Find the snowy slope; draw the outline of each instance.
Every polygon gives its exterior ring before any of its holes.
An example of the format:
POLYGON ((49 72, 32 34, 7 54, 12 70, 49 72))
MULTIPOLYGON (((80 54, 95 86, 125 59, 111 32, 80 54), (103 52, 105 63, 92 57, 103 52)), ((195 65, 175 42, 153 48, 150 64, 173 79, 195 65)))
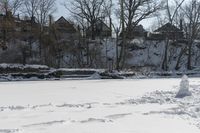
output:
MULTIPOLYGON (((86 48, 79 51, 77 45, 67 46, 68 48, 63 51, 63 59, 59 59, 60 67, 75 68, 84 68, 86 67, 100 69, 105 68, 103 69, 109 68, 112 64, 115 68, 116 56, 116 38, 108 38, 106 39, 98 39, 94 41, 89 40, 88 45, 89 55, 87 58, 87 52, 86 48)), ((161 70, 161 65, 163 61, 165 50, 166 40, 145 40, 141 38, 136 38, 128 41, 128 47, 126 60, 125 64, 126 68, 143 67, 148 67, 155 70, 161 70)), ((23 63, 23 54, 22 49, 20 44, 24 44, 26 42, 17 42, 19 44, 11 43, 6 51, 0 50, 0 63, 23 63)), ((168 52, 168 58, 169 70, 174 70, 182 50, 186 47, 184 43, 174 43, 170 40, 170 46, 168 52)), ((196 40, 193 46, 192 59, 192 66, 200 66, 200 41, 196 40)), ((39 51, 37 46, 38 44, 37 42, 33 44, 32 50, 32 57, 26 56, 26 63, 32 64, 35 63, 39 63, 41 59, 40 59, 38 55, 39 51)), ((180 59, 180 65, 179 63, 180 70, 185 70, 187 61, 187 52, 184 52, 180 59)), ((57 62, 58 62, 57 58, 52 58, 53 62, 50 61, 49 64, 51 66, 57 67, 57 62)), ((118 49, 122 48, 118 44, 118 49)))
MULTIPOLYGON (((129 47, 126 60, 126 64, 127 68, 136 67, 140 67, 141 70, 143 66, 144 67, 149 68, 155 70, 161 70, 161 66, 163 61, 165 50, 166 41, 164 40, 145 40, 142 38, 137 38, 130 41, 129 47)), ((171 42, 170 40, 170 46, 168 52, 168 60, 169 70, 175 70, 175 69, 179 55, 180 57, 181 50, 185 47, 184 43, 173 44, 172 40, 171 42)), ((116 61, 116 40, 110 39, 106 40, 103 42, 102 49, 101 51, 102 55, 107 55, 107 57, 111 58, 116 61)), ((192 59, 192 65, 195 66, 200 66, 200 42, 196 41, 193 46, 192 59)), ((180 70, 186 70, 187 58, 187 53, 184 53, 181 58, 180 65, 180 70)))
POLYGON ((132 80, 82 80, 54 81, 32 82, 18 82, 0 83, 0 133, 69 133, 67 132, 74 133, 137 133, 199 133, 200 129, 200 107, 200 85, 199 78, 192 78, 190 81, 190 89, 192 93, 192 97, 187 97, 183 99, 178 99, 174 98, 179 87, 180 79, 154 79, 132 80))

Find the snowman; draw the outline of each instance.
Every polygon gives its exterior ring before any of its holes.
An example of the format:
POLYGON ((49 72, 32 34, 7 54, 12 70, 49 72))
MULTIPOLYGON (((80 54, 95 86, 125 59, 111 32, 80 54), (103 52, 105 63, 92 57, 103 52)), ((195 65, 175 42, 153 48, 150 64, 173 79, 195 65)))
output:
POLYGON ((192 95, 190 91, 189 90, 189 81, 187 76, 185 74, 182 78, 182 79, 180 83, 180 88, 177 94, 176 93, 176 98, 183 98, 187 96, 191 96, 192 95))

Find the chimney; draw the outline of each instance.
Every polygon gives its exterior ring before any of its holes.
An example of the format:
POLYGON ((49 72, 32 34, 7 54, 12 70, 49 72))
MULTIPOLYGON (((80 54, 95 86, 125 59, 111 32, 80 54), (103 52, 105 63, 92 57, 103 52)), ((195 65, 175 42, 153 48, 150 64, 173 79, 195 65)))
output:
POLYGON ((52 19, 53 21, 52 16, 52 15, 49 15, 49 28, 52 24, 52 19))

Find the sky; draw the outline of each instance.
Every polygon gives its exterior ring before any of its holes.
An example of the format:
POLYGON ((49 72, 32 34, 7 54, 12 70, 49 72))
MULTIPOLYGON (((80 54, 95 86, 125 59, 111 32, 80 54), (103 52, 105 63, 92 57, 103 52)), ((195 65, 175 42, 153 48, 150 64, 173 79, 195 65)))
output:
MULTIPOLYGON (((64 2, 68 2, 71 0, 56 0, 57 8, 57 10, 55 14, 55 19, 57 19, 62 16, 64 16, 66 18, 70 18, 70 14, 68 10, 67 12, 67 10, 63 5, 64 2)), ((155 21, 156 18, 152 18, 147 20, 141 22, 141 23, 144 27, 146 29, 151 30, 151 26, 152 26, 154 21, 155 21)), ((113 2, 117 2, 119 0, 113 0, 113 2)), ((185 0, 187 2, 191 0, 185 0)))
MULTIPOLYGON (((55 14, 55 19, 57 19, 62 16, 64 16, 66 18, 70 18, 70 14, 68 10, 67 12, 67 10, 63 5, 63 3, 67 1, 67 2, 70 0, 56 0, 57 8, 57 10, 55 14)), ((152 22, 155 18, 153 18, 147 21, 144 21, 141 23, 144 27, 145 29, 149 29, 150 26, 151 28, 152 22), (152 21, 151 22, 151 23, 148 22, 152 21)), ((117 2, 119 0, 113 0, 113 1, 117 2)))
POLYGON ((56 2, 57 6, 57 10, 55 14, 55 17, 58 18, 61 16, 67 17, 68 15, 69 17, 69 12, 67 10, 63 5, 63 1, 64 2, 68 0, 57 0, 56 2))

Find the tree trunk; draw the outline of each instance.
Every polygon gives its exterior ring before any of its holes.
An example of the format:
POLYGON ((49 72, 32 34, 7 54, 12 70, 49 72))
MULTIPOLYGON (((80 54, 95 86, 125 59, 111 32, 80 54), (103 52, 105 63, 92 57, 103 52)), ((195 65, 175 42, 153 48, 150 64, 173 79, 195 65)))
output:
POLYGON ((118 54, 119 50, 118 52, 118 46, 119 36, 119 32, 117 32, 116 35, 116 69, 119 70, 119 54, 118 56, 119 52, 118 54))
POLYGON ((162 69, 166 71, 168 70, 168 50, 169 44, 169 40, 167 37, 166 43, 164 55, 164 58, 162 64, 162 69))
POLYGON ((87 40, 86 44, 86 48, 87 58, 87 65, 88 67, 90 63, 89 59, 90 61, 90 55, 89 46, 89 42, 87 40))
POLYGON ((186 49, 187 48, 183 48, 183 50, 182 48, 178 57, 176 65, 175 70, 179 70, 180 69, 180 65, 181 59, 186 49))
POLYGON ((125 58, 125 42, 126 44, 125 40, 126 38, 125 34, 126 36, 125 31, 125 25, 124 10, 124 0, 121 0, 121 4, 120 2, 121 6, 120 4, 121 8, 121 17, 122 31, 122 40, 120 53, 119 58, 120 69, 123 69, 124 64, 123 66, 124 61, 123 61, 125 58))
POLYGON ((191 66, 192 60, 191 62, 192 54, 192 42, 190 41, 188 46, 189 46, 188 52, 188 56, 187 69, 190 70, 192 69, 192 64, 191 66))
POLYGON ((96 33, 95 28, 95 22, 92 22, 91 26, 92 30, 91 28, 92 32, 91 30, 91 36, 92 40, 95 40, 96 35, 95 31, 96 33))

